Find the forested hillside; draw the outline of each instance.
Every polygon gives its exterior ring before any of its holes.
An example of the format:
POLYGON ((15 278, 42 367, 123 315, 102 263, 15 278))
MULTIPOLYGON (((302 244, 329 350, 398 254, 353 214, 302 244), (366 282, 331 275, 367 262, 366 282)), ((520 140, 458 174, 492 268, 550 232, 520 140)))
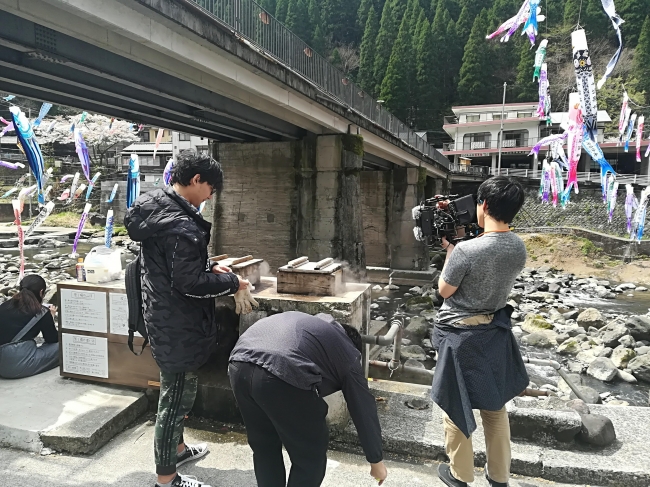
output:
MULTIPOLYGON (((540 7, 547 20, 540 23, 537 44, 534 48, 520 29, 508 43, 485 39, 503 22, 515 15, 521 6, 521 0, 258 0, 262 6, 344 71, 372 96, 384 100, 387 108, 413 128, 440 133, 444 115, 451 115, 450 106, 501 102, 503 82, 508 82, 507 101, 537 101, 537 87, 532 77, 535 52, 541 39, 549 39, 547 60, 554 112, 565 110, 568 96, 575 84, 570 36, 578 23, 586 30, 597 80, 603 73, 608 61, 618 46, 614 30, 599 0, 541 0, 540 7)), ((636 104, 650 106, 650 0, 615 0, 617 11, 625 21, 622 28, 625 49, 613 76, 598 93, 599 108, 607 110, 613 119, 617 119, 624 87, 636 104)))

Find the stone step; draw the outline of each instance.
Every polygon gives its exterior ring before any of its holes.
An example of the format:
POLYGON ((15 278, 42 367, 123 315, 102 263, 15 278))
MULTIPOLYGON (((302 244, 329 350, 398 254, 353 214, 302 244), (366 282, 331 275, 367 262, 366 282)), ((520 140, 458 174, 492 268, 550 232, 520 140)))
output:
POLYGON ((408 270, 393 270, 390 274, 390 284, 401 286, 422 286, 428 284, 433 284, 440 274, 440 273, 436 268, 424 271, 408 270))

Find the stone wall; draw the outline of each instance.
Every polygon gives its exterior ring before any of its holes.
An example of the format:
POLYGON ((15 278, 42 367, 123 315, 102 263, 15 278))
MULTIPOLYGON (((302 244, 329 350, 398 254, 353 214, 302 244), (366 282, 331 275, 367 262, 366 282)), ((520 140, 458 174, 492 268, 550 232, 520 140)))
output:
POLYGON ((391 173, 387 171, 362 171, 361 176, 361 195, 363 215, 364 233, 367 265, 384 267, 389 265, 388 238, 387 222, 388 218, 388 192, 391 181, 391 173))
MULTIPOLYGON (((607 209, 603 202, 600 185, 580 183, 580 193, 571 195, 570 203, 563 209, 560 205, 556 208, 551 204, 542 204, 539 195, 539 186, 526 186, 526 199, 524 206, 514 222, 516 227, 578 227, 593 231, 619 236, 627 236, 624 206, 626 191, 624 186, 619 189, 618 197, 612 223, 608 223, 607 209)), ((641 190, 637 189, 637 196, 641 190)))
POLYGON ((212 247, 213 253, 225 253, 235 256, 252 255, 266 259, 273 270, 295 257, 295 210, 297 198, 296 186, 295 159, 299 157, 302 143, 298 142, 270 142, 250 144, 218 144, 216 155, 224 170, 224 189, 215 199, 212 247))

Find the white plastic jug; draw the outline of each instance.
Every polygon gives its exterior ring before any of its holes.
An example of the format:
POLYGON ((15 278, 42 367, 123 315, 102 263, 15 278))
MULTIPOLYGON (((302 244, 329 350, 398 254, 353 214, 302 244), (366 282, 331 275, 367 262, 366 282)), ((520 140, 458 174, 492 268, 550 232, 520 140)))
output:
POLYGON ((87 255, 84 263, 86 275, 86 281, 92 283, 102 283, 120 279, 122 270, 121 253, 120 249, 110 249, 104 246, 96 246, 87 255))

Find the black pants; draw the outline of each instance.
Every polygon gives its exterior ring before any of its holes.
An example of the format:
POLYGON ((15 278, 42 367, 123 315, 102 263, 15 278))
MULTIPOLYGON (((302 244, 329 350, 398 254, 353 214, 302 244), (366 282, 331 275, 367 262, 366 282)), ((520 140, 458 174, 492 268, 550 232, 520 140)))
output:
POLYGON ((319 487, 325 476, 329 435, 326 419, 328 407, 324 400, 317 395, 315 391, 302 390, 292 386, 257 365, 235 361, 229 365, 230 381, 247 430, 248 441, 254 455, 254 466, 258 487, 319 487), (288 452, 292 465, 287 484, 282 452, 283 444, 288 452))

